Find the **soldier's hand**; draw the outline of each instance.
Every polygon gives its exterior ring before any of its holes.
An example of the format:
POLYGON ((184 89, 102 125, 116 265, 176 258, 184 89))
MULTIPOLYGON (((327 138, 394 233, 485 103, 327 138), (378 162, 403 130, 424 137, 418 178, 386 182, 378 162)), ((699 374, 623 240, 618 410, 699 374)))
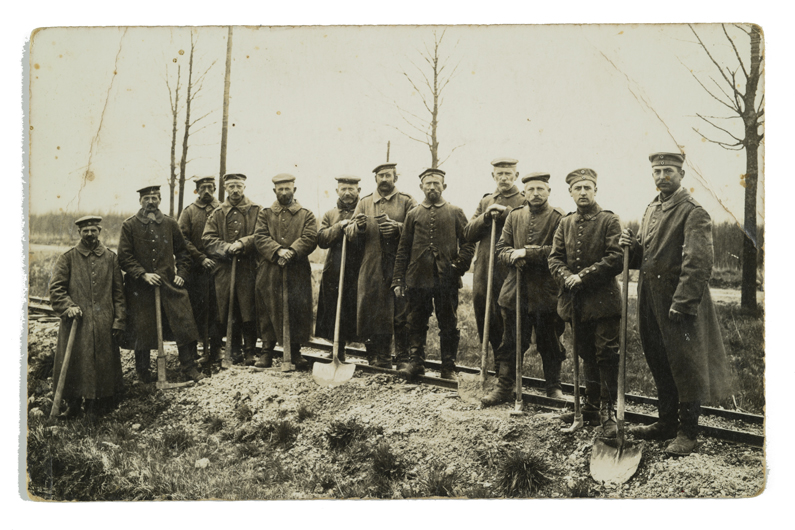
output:
POLYGON ((346 219, 342 220, 340 220, 338 224, 340 225, 340 228, 344 229, 351 221, 352 220, 346 219))
POLYGON ((564 285, 566 289, 574 291, 579 290, 582 286, 582 280, 579 275, 575 274, 568 277, 565 281, 564 285))
POLYGON ((65 316, 70 319, 83 316, 82 315, 82 311, 78 306, 75 306, 68 308, 65 313, 65 316))
POLYGON ((678 311, 674 309, 669 309, 669 313, 668 315, 669 319, 673 321, 674 322, 680 323, 684 321, 686 316, 685 314, 678 311))
POLYGON ((496 219, 500 217, 507 209, 507 207, 503 205, 497 204, 495 203, 488 207, 486 211, 487 217, 491 219, 496 219))
POLYGON ((115 340, 117 344, 120 343, 124 335, 124 330, 117 329, 113 329, 112 332, 113 339, 115 340))
POLYGON ((180 287, 184 286, 184 282, 185 283, 183 278, 179 276, 175 276, 174 280, 174 284, 178 287, 180 287))
POLYGON ((280 257, 277 261, 277 265, 282 268, 286 266, 288 261, 287 260, 286 258, 280 257))
POLYGON ((402 286, 398 286, 394 287, 394 292, 396 297, 401 298, 405 296, 405 288, 402 286))
POLYGON ((211 271, 216 268, 216 262, 209 258, 205 258, 202 263, 202 266, 207 270, 211 271))
POLYGON ((237 241, 231 245, 228 250, 229 254, 236 255, 240 253, 244 250, 244 246, 242 242, 238 241, 237 241))
POLYGON ((358 228, 360 229, 364 229, 366 227, 367 219, 364 213, 358 213, 353 219, 356 223, 358 228))
POLYGON ((161 285, 161 279, 159 275, 155 273, 145 273, 143 276, 144 281, 150 285, 157 286, 161 285))
POLYGON ((280 258, 287 258, 288 255, 290 251, 290 249, 286 248, 282 248, 277 251, 277 256, 280 258))
POLYGON ((515 265, 519 259, 520 260, 526 258, 526 254, 527 254, 525 249, 516 249, 511 252, 509 259, 510 265, 515 265))
POLYGON ((634 235, 631 229, 625 227, 622 231, 619 241, 619 246, 631 246, 634 238, 634 235))
POLYGON ((393 220, 387 220, 380 224, 379 225, 379 229, 382 236, 387 238, 391 238, 396 237, 399 233, 399 223, 393 220))

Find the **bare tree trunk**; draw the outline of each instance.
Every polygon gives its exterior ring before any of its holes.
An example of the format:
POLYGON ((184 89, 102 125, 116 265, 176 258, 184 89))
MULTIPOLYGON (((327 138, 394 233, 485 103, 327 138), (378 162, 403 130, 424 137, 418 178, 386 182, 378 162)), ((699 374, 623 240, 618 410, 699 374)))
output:
POLYGON ((432 163, 431 168, 435 169, 438 168, 438 149, 437 130, 438 122, 439 100, 438 78, 439 70, 439 40, 435 40, 434 55, 432 60, 433 64, 433 88, 432 92, 433 98, 433 107, 431 115, 431 140, 430 147, 432 159, 432 163))
POLYGON ((193 39, 193 35, 191 32, 191 45, 189 61, 189 73, 187 85, 186 104, 186 112, 184 132, 182 147, 182 156, 180 161, 179 192, 179 196, 177 216, 181 215, 183 209, 184 199, 184 192, 186 176, 185 174, 186 170, 188 146, 190 126, 191 99, 192 83, 192 73, 194 53, 195 47, 193 39))
POLYGON ((223 109, 222 129, 219 178, 218 195, 219 201, 223 202, 225 190, 221 180, 226 172, 227 138, 228 140, 228 113, 230 85, 232 42, 232 36, 233 28, 229 25, 228 34, 225 71, 223 109))
POLYGON ((177 123, 178 119, 178 105, 180 81, 180 67, 178 64, 178 74, 175 94, 175 98, 171 99, 171 90, 167 83, 169 90, 169 94, 172 104, 172 132, 170 173, 169 186, 170 190, 169 203, 169 215, 174 217, 174 203, 176 183, 177 174, 176 173, 176 160, 175 156, 176 148, 177 123))

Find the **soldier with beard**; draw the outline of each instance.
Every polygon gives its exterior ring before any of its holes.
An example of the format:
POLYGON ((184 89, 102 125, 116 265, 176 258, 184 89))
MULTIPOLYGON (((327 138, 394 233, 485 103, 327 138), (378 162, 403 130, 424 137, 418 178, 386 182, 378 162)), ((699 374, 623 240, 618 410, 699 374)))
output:
POLYGON ((218 264, 206 254, 202 236, 209 214, 221 204, 214 197, 216 189, 214 177, 194 177, 197 199, 183 210, 179 218, 179 225, 185 239, 187 248, 192 260, 192 264, 186 283, 194 318, 203 339, 209 339, 210 344, 204 344, 205 352, 199 363, 204 363, 211 359, 216 359, 220 350, 223 333, 220 328, 214 281, 212 272, 218 264))
MULTIPOLYGON (((359 177, 345 175, 336 178, 338 199, 336 207, 325 213, 318 234, 318 246, 328 250, 325 261, 318 299, 315 336, 333 341, 339 289, 339 280, 342 256, 342 241, 345 236, 344 229, 350 222, 359 200, 359 177)), ((347 244, 340 320, 339 353, 340 360, 344 360, 344 355, 346 343, 357 340, 356 317, 357 285, 362 254, 362 245, 360 241, 347 244)))
MULTIPOLYGON (((244 195, 246 176, 242 174, 228 174, 223 176, 226 199, 209 217, 202 238, 208 254, 219 264, 215 272, 215 285, 219 309, 218 314, 222 330, 227 330, 230 299, 232 260, 237 260, 236 269, 232 337, 227 337, 227 341, 232 341, 233 348, 239 351, 242 334, 242 339, 245 365, 250 366, 255 364, 255 349, 257 334, 257 318, 254 292, 257 260, 257 253, 254 241, 254 232, 261 207, 244 195)), ((221 365, 225 369, 231 367, 231 359, 223 359, 221 365)))
POLYGON ((378 165, 374 170, 377 191, 362 198, 355 210, 353 222, 346 226, 345 233, 350 243, 363 245, 363 254, 358 283, 357 300, 357 334, 365 343, 369 363, 382 368, 392 368, 390 351, 392 337, 395 337, 395 354, 398 369, 406 368, 409 362, 408 312, 406 297, 396 298, 391 288, 395 259, 404 221, 409 211, 417 205, 414 199, 396 188, 398 177, 395 162, 378 165))
POLYGON ((291 362, 299 370, 306 370, 310 364, 300 356, 300 344, 308 341, 311 333, 312 313, 312 275, 308 256, 317 246, 317 223, 314 215, 295 200, 295 177, 288 174, 279 174, 272 179, 277 200, 268 208, 262 209, 259 213, 254 236, 254 242, 259 253, 261 261, 257 270, 256 283, 256 298, 259 329, 263 343, 262 364, 270 364, 276 340, 284 344, 283 327, 283 287, 287 288, 289 299, 290 350, 291 362), (283 280, 283 268, 287 271, 287 286, 283 280))

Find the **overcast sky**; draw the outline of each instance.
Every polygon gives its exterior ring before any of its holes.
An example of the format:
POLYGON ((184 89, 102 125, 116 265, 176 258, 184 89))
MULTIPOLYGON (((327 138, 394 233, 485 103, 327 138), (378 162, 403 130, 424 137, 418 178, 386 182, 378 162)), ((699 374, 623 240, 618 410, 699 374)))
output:
MULTIPOLYGON (((589 166, 599 174, 597 201, 626 220, 638 219, 655 192, 647 156, 652 152, 685 150, 688 162, 683 183, 718 222, 743 217, 745 151, 731 152, 701 140, 693 126, 715 139, 728 139, 699 120, 694 114, 729 116, 729 111, 706 94, 693 78, 691 71, 706 83, 718 74, 686 25, 575 25, 567 26, 458 26, 448 28, 441 48, 449 69, 458 68, 445 92, 439 118, 440 159, 459 147, 441 167, 448 172, 446 198, 472 215, 480 197, 494 188, 489 161, 502 156, 517 158, 519 172, 547 171, 552 174, 550 203, 569 211, 574 207, 563 180, 570 170, 589 166)), ((420 198, 418 173, 430 164, 430 150, 394 129, 415 133, 399 116, 394 104, 425 118, 422 102, 401 72, 420 78, 413 64, 428 70, 418 53, 444 29, 429 27, 364 27, 234 28, 227 170, 249 176, 247 194, 256 202, 268 205, 274 200, 270 178, 281 171, 297 175, 298 201, 318 214, 335 205, 334 176, 345 173, 362 176, 362 195, 373 191, 372 167, 386 160, 386 143, 391 140, 390 160, 398 163, 400 189, 420 198)), ((133 212, 138 208, 136 189, 150 183, 164 184, 164 210, 168 210, 166 190, 170 159, 171 121, 166 76, 175 84, 177 64, 186 78, 191 30, 162 28, 45 29, 34 36, 31 48, 30 212, 58 211, 133 212)), ((212 66, 192 110, 193 117, 211 113, 194 127, 208 126, 190 137, 188 175, 218 175, 219 165, 226 28, 193 29, 196 42, 194 76, 212 66)), ((695 27, 718 61, 736 68, 736 57, 718 24, 695 27)), ((744 60, 749 54, 748 37, 736 28, 728 27, 744 60)), ((740 119, 719 120, 721 125, 742 136, 740 119)), ((188 203, 194 199, 192 183, 187 183, 188 203)), ((762 216, 763 189, 760 185, 759 211, 762 216)), ((184 117, 180 114, 179 151, 184 117)))

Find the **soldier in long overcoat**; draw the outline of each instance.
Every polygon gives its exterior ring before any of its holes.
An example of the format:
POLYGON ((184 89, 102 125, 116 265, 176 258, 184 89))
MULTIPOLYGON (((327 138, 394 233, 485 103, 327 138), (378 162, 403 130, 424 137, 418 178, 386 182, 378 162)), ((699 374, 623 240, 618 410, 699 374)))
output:
POLYGON ((237 259, 235 274, 235 304, 233 308, 233 337, 227 337, 232 343, 233 349, 238 349, 242 338, 245 365, 255 365, 255 348, 257 336, 257 318, 255 296, 256 272, 258 255, 254 242, 254 233, 261 206, 252 202, 244 193, 246 176, 241 174, 228 174, 223 177, 226 194, 226 200, 210 215, 202 237, 208 255, 219 264, 214 273, 218 307, 219 321, 224 334, 227 328, 231 287, 231 276, 232 260, 237 259))
POLYGON ((354 213, 354 222, 345 227, 346 236, 351 243, 363 242, 364 250, 357 289, 357 334, 365 343, 369 362, 379 367, 392 368, 390 349, 393 335, 395 340, 395 354, 398 370, 408 366, 409 357, 408 306, 405 298, 396 298, 391 288, 395 259, 404 221, 409 211, 417 205, 410 195, 400 192, 396 187, 398 176, 395 163, 379 164, 374 170, 377 187, 375 192, 361 199, 354 213))
POLYGON ((500 292, 498 302, 505 323, 502 343, 494 355, 500 366, 498 383, 492 392, 482 398, 483 405, 492 406, 506 401, 511 398, 516 376, 516 303, 517 271, 521 271, 520 294, 522 321, 521 351, 526 352, 535 329, 537 350, 542 360, 547 396, 562 399, 560 376, 561 365, 565 357, 565 351, 560 341, 565 325, 557 312, 557 286, 549 271, 548 260, 556 230, 563 215, 559 208, 553 208, 548 201, 551 189, 548 183, 551 176, 547 173, 532 173, 523 177, 525 204, 520 208, 513 209, 506 220, 497 248, 499 260, 509 272, 500 292))
POLYGON ((125 312, 122 276, 117 256, 99 241, 101 217, 87 216, 75 221, 80 230, 81 242, 58 258, 49 287, 50 299, 53 309, 62 319, 60 327, 53 371, 53 381, 57 386, 62 368, 72 322, 77 318, 78 325, 62 396, 69 406, 64 416, 73 418, 80 410, 81 400, 85 398, 87 412, 100 411, 113 403, 123 392, 121 361, 118 342, 125 328, 125 312))
MULTIPOLYGON (((524 197, 515 183, 519 174, 516 170, 518 160, 509 158, 501 158, 491 161, 493 168, 492 176, 497 186, 496 190, 483 196, 478 205, 475 213, 465 228, 464 234, 468 242, 478 243, 473 274, 473 304, 479 339, 483 340, 488 282, 489 255, 492 223, 496 223, 496 239, 499 240, 507 217, 511 210, 523 206, 524 197)), ((503 284, 510 268, 496 258, 496 249, 492 282, 492 297, 490 309, 489 340, 492 350, 496 354, 503 335, 503 320, 498 301, 503 284)), ((496 369, 499 374, 499 366, 496 369)))
POLYGON ((163 338, 173 338, 177 343, 181 369, 187 378, 197 381, 206 377, 195 368, 196 347, 199 336, 193 316, 187 291, 183 286, 192 262, 182 233, 176 220, 160 211, 160 186, 149 186, 139 190, 141 208, 138 213, 123 222, 118 250, 119 263, 125 274, 125 295, 127 311, 126 347, 135 350, 136 370, 140 379, 145 382, 150 382, 154 379, 150 371, 150 350, 158 348, 155 305, 155 285, 160 287, 161 298, 163 338))
POLYGON ((635 427, 629 430, 635 437, 651 439, 676 439, 665 449, 669 454, 686 455, 697 449, 698 421, 701 401, 721 398, 728 394, 729 371, 718 320, 710 294, 709 284, 713 263, 712 223, 709 215, 681 185, 685 155, 677 153, 658 153, 650 155, 653 179, 660 193, 649 205, 645 211, 639 236, 635 237, 629 229, 625 229, 620 244, 630 247, 630 267, 639 269, 638 292, 638 324, 643 350, 657 387, 659 421, 649 426, 635 427))
POLYGON ((618 243, 621 232, 620 220, 617 215, 600 207, 595 200, 597 174, 592 169, 585 168, 572 171, 565 179, 578 210, 563 217, 554 236, 553 247, 548 260, 549 268, 559 287, 558 314, 566 321, 573 322, 576 353, 583 361, 586 384, 586 402, 582 410, 584 420, 601 423, 603 437, 616 437, 614 405, 617 398, 619 333, 621 313, 621 297, 616 277, 623 270, 623 253, 618 243))
POLYGON ((260 211, 255 231, 254 241, 260 257, 256 280, 256 298, 259 329, 263 343, 263 356, 273 356, 273 348, 276 341, 284 344, 283 329, 283 296, 289 296, 289 316, 291 351, 291 362, 298 369, 307 369, 308 363, 300 356, 300 344, 309 341, 312 324, 312 274, 308 256, 317 246, 317 221, 312 212, 302 207, 294 197, 296 189, 294 175, 280 174, 272 178, 277 199, 271 206, 260 211), (287 293, 284 288, 282 269, 286 270, 287 282, 287 293))
MULTIPOLYGON (((338 199, 336 207, 324 214, 318 233, 318 247, 328 249, 324 265, 318 299, 315 332, 315 336, 333 341, 334 337, 339 291, 339 279, 342 261, 342 242, 345 237, 344 228, 351 221, 355 209, 359 201, 360 177, 345 175, 334 178, 338 181, 337 187, 338 199)), ((343 361, 346 342, 357 341, 356 316, 357 286, 363 246, 362 241, 346 243, 346 256, 341 305, 339 342, 339 357, 343 361)))
POLYGON ((178 221, 192 262, 186 284, 195 321, 203 340, 209 340, 210 344, 204 344, 205 351, 200 363, 216 358, 220 350, 222 333, 218 319, 218 308, 212 271, 218 266, 215 261, 207 255, 202 240, 202 236, 209 214, 221 204, 214 197, 216 189, 214 177, 195 177, 197 200, 183 210, 178 221))

